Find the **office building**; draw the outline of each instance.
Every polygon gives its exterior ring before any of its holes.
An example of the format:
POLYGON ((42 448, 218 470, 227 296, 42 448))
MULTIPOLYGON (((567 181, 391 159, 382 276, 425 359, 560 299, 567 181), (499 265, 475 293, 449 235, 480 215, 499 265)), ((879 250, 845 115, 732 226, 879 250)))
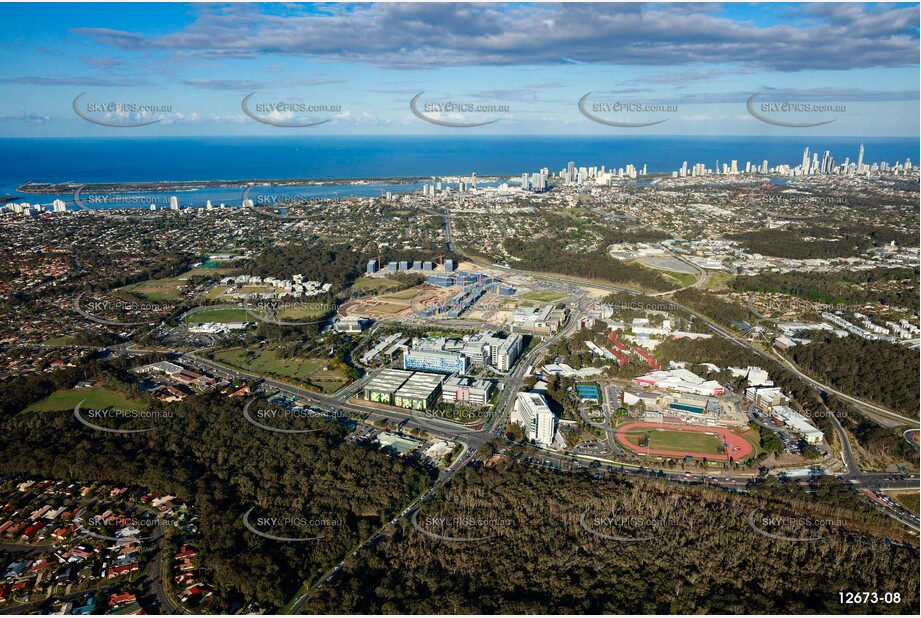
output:
POLYGON ((372 259, 367 262, 367 266, 366 270, 367 274, 372 274, 378 272, 379 268, 377 259, 372 259))
POLYGON ((474 378, 463 376, 448 377, 442 385, 442 400, 446 403, 458 403, 481 406, 488 402, 494 388, 494 383, 489 380, 478 380, 474 378))
POLYGON ((407 381, 413 372, 385 369, 364 386, 363 393, 364 398, 369 401, 393 405, 396 391, 407 381))
POLYGON ((394 405, 407 409, 426 410, 436 399, 441 391, 442 377, 426 373, 412 373, 394 394, 394 405))
POLYGON ((542 395, 532 392, 522 392, 517 394, 516 404, 511 417, 511 422, 520 424, 524 429, 527 438, 542 446, 550 446, 554 440, 556 425, 556 417, 550 409, 542 395))
POLYGON ((469 367, 469 359, 461 353, 435 349, 414 349, 405 349, 403 356, 403 369, 437 372, 450 374, 466 372, 469 367))
POLYGON ((451 272, 455 271, 457 266, 454 259, 445 259, 444 264, 444 268, 446 272, 451 272))

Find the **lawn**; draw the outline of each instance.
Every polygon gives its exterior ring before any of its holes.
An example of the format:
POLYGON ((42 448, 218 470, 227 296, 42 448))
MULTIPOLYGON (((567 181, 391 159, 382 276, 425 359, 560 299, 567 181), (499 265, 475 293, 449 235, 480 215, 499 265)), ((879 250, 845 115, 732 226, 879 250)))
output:
POLYGON ((921 509, 921 498, 918 491, 912 492, 892 492, 890 495, 898 502, 908 510, 917 515, 919 515, 919 509, 921 509))
POLYGON ((274 293, 278 291, 278 289, 268 285, 245 285, 240 287, 237 291, 237 293, 246 294, 259 294, 274 293))
POLYGON ((326 361, 314 358, 304 359, 293 358, 287 359, 278 358, 277 351, 270 349, 261 351, 251 356, 246 349, 232 349, 219 352, 215 354, 215 360, 255 373, 268 375, 269 374, 301 380, 306 380, 309 375, 324 365, 326 361))
POLYGON ((218 284, 206 292, 203 297, 208 300, 215 300, 230 290, 231 288, 225 285, 218 284))
POLYGON ((121 292, 154 301, 174 300, 180 297, 181 289, 187 282, 179 277, 171 278, 149 280, 129 285, 118 289, 116 292, 121 292))
POLYGON ((219 323, 242 322, 252 322, 255 318, 247 313, 244 309, 236 308, 218 308, 216 309, 207 309, 196 312, 188 316, 186 320, 189 323, 219 323))
POLYGON ((721 455, 725 453, 721 441, 717 436, 698 432, 664 431, 651 430, 642 434, 632 433, 625 436, 630 443, 636 446, 636 450, 640 452, 647 447, 638 447, 639 439, 644 435, 650 436, 649 449, 658 449, 706 454, 709 453, 721 455))
POLYGON ((686 287, 694 284, 696 280, 696 276, 692 274, 688 273, 684 273, 671 271, 667 271, 664 273, 666 276, 666 278, 670 278, 676 280, 682 287, 686 287))
POLYGON ((236 269, 217 266, 209 266, 206 264, 218 264, 215 262, 208 262, 197 268, 194 268, 179 276, 180 279, 187 279, 193 276, 207 276, 222 277, 233 273, 236 269))
POLYGON ((310 377, 312 383, 321 388, 324 393, 332 393, 341 388, 344 384, 348 382, 348 377, 338 370, 334 370, 328 371, 321 368, 310 377))
POLYGON ((189 279, 194 276, 221 276, 233 272, 233 269, 221 268, 210 268, 198 267, 190 270, 178 276, 168 278, 147 280, 119 288, 116 292, 123 292, 154 301, 172 300, 179 298, 183 287, 188 285, 189 279))
MULTIPOLYGON (((285 308, 279 313, 279 318, 285 320, 295 320, 309 318, 315 318, 324 315, 328 309, 311 307, 307 307, 299 308, 285 308)), ((307 303, 310 304, 323 304, 318 302, 316 303, 307 303)))
POLYGON ((727 283, 735 276, 726 272, 719 271, 711 274, 706 284, 706 290, 716 290, 725 289, 727 283))
POLYGON ((554 302, 562 299, 566 297, 566 295, 562 294, 545 291, 534 290, 521 295, 520 298, 541 302, 554 302))
POLYGON ((74 343, 74 337, 71 335, 63 335, 51 338, 44 341, 42 345, 70 345, 74 343))
POLYGON ((353 284, 352 288, 358 290, 378 290, 391 288, 395 288, 399 286, 399 282, 391 279, 383 278, 382 279, 367 277, 361 277, 353 284))
POLYGON ((422 291, 415 288, 410 288, 402 291, 387 294, 382 300, 386 300, 388 298, 392 299, 405 300, 409 300, 423 293, 422 291))
POLYGON ((383 314, 393 314, 397 313, 406 309, 410 305, 399 305, 391 303, 382 303, 368 308, 369 310, 383 314))
POLYGON ((53 393, 43 400, 32 404, 24 410, 28 412, 38 412, 71 410, 79 403, 84 400, 82 408, 105 409, 112 408, 120 410, 145 410, 145 403, 131 400, 119 393, 97 386, 87 388, 60 390, 53 393))

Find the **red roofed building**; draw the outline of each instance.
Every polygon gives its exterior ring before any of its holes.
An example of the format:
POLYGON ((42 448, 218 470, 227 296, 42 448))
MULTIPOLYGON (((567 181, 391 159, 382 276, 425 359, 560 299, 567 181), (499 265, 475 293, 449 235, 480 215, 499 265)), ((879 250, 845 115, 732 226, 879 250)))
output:
POLYGON ((619 367, 623 366, 629 362, 629 359, 618 351, 612 348, 608 350, 616 359, 619 367))
POLYGON ((638 346, 633 346, 632 350, 645 359, 650 369, 655 371, 661 369, 655 358, 647 352, 638 346))
POLYGON ((119 605, 131 603, 136 601, 136 595, 131 593, 125 592, 121 592, 113 595, 109 600, 109 607, 114 607, 119 605))
POLYGON ((609 341, 620 351, 626 351, 628 348, 622 343, 617 339, 616 331, 611 331, 608 336, 609 341))
POLYGON ((139 570, 139 565, 140 564, 136 563, 129 564, 111 568, 107 573, 106 577, 110 579, 133 572, 139 570))

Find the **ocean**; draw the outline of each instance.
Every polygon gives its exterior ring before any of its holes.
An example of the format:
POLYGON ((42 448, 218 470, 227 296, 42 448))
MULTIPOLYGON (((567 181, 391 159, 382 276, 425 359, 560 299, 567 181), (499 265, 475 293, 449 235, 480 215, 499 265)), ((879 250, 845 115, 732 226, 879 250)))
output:
MULTIPOLYGON (((475 171, 479 177, 490 175, 516 176, 548 167, 552 172, 565 168, 569 160, 578 165, 620 168, 632 163, 640 169, 645 163, 649 172, 672 172, 686 160, 690 166, 699 161, 712 168, 716 161, 760 164, 765 158, 771 165, 800 163, 805 146, 820 156, 828 149, 839 164, 847 157, 855 162, 861 140, 865 146, 864 162, 912 160, 915 165, 920 161, 918 138, 740 137, 602 137, 568 136, 538 137, 506 136, 475 137, 465 136, 347 137, 335 136, 288 136, 278 137, 0 139, 0 196, 18 196, 18 201, 49 202, 53 197, 16 193, 15 188, 25 182, 101 182, 274 179, 293 178, 380 178, 467 175, 475 171)), ((351 185, 335 184, 298 189, 298 194, 319 197, 350 195, 375 196, 386 190, 409 192, 419 185, 410 184, 394 187, 373 184, 351 185)), ((240 189, 215 187, 179 197, 183 205, 203 205, 205 200, 238 204, 240 189)))

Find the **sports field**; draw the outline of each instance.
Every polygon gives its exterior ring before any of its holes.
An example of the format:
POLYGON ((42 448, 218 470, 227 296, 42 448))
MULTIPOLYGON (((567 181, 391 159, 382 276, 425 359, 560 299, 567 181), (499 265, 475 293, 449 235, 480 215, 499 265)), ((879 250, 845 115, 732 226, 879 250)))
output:
POLYGON ((751 455, 754 449, 751 443, 743 437, 725 428, 668 425, 636 422, 625 425, 617 429, 616 436, 619 443, 636 453, 670 457, 689 457, 717 461, 740 460, 751 455), (639 446, 640 440, 647 435, 649 439, 648 446, 639 446))
POLYGON ((97 409, 144 410, 146 405, 142 402, 131 400, 121 394, 102 387, 95 386, 87 388, 59 390, 53 393, 45 399, 30 405, 24 411, 31 412, 59 411, 72 410, 80 401, 85 400, 81 407, 97 409))
POLYGON ((562 299, 566 297, 566 294, 555 293, 546 291, 534 290, 521 295, 519 298, 541 302, 554 302, 562 299))
POLYGON ((189 323, 220 323, 243 322, 252 322, 256 320, 243 309, 235 308, 219 308, 217 309, 207 309, 196 312, 189 315, 186 320, 189 323))

